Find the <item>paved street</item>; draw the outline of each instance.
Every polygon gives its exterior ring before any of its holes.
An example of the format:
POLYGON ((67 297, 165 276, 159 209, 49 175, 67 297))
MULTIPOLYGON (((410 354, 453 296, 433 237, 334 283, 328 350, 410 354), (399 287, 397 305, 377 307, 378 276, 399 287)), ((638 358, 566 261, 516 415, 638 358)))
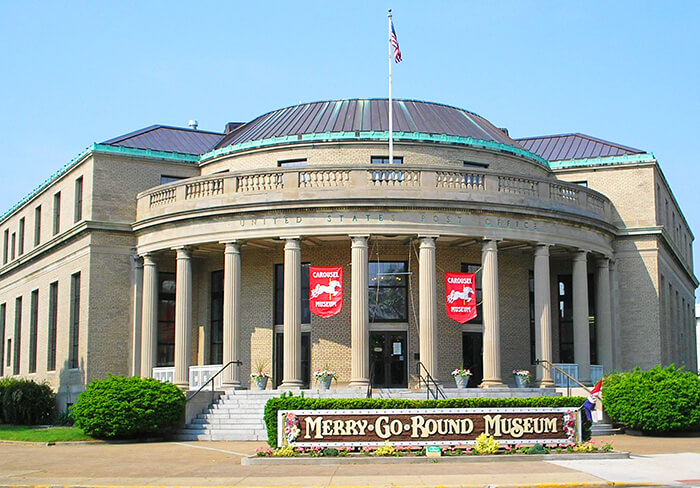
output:
POLYGON ((2 443, 0 447, 0 486, 54 485, 89 486, 119 485, 146 486, 375 486, 531 486, 545 484, 556 486, 612 486, 611 482, 679 484, 699 485, 700 471, 700 438, 656 438, 615 436, 613 441, 617 449, 639 453, 631 460, 534 462, 514 461, 491 463, 401 465, 393 464, 329 466, 241 466, 240 457, 253 453, 259 442, 202 442, 123 444, 90 444, 45 446, 2 443))

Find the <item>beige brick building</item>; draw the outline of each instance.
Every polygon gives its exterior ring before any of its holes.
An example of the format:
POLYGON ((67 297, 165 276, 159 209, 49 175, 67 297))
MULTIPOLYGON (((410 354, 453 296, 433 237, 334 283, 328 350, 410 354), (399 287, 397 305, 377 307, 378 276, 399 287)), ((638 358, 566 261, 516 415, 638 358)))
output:
MULTIPOLYGON (((587 383, 608 371, 673 363, 697 369, 692 252, 693 236, 653 154, 579 134, 515 139, 475 114, 445 105, 395 100, 394 162, 388 164, 387 100, 345 100, 300 105, 271 112, 245 124, 228 124, 223 134, 157 125, 92 146, 1 217, 0 229, 3 240, 0 273, 0 375, 46 380, 58 391, 60 404, 73 403, 85 384, 108 373, 153 376, 192 388, 233 359, 243 362, 222 374, 223 387, 250 387, 249 374, 260 365, 274 376, 269 387, 313 387, 313 370, 326 367, 337 372, 340 385, 408 388, 417 385, 420 371, 448 384, 453 368, 463 365, 473 370, 472 386, 502 387, 513 383, 511 369, 532 369, 536 358, 552 361, 587 383), (342 266, 344 302, 341 313, 325 320, 309 312, 309 266, 342 266), (446 316, 444 272, 477 272, 478 317, 462 325, 446 316)), ((537 384, 547 386, 562 380, 545 368, 537 367, 537 384)))

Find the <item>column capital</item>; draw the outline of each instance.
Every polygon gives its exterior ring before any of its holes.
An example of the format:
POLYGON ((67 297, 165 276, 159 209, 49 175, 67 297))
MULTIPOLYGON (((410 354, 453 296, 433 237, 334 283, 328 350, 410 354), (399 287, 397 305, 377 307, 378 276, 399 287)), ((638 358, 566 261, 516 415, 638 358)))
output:
POLYGON ((497 251, 497 245, 500 240, 500 239, 485 238, 482 242, 482 250, 487 251, 497 251))
POLYGON ((586 261, 587 257, 589 251, 581 249, 579 249, 573 252, 573 260, 576 261, 586 261))
POLYGON ((182 259, 191 259, 193 253, 193 249, 191 247, 185 246, 179 246, 181 247, 176 247, 172 249, 176 251, 178 261, 179 260, 182 259))
POLYGON ((435 243, 436 239, 440 236, 434 235, 419 235, 418 237, 420 241, 419 243, 419 247, 422 248, 435 248, 436 244, 435 243))
POLYGON ((155 253, 149 252, 145 253, 140 255, 140 256, 143 260, 144 267, 145 266, 156 266, 158 262, 156 258, 155 253))
POLYGON ((535 256, 550 256, 549 249, 551 246, 551 244, 545 243, 538 243, 534 246, 534 250, 535 256))
POLYGON ((143 257, 137 254, 133 254, 132 257, 134 264, 135 268, 143 268, 144 262, 143 257))
POLYGON ((231 240, 233 241, 228 241, 223 243, 225 246, 225 254, 240 254, 240 249, 241 245, 240 241, 236 240, 231 240))
POLYGON ((369 234, 362 234, 360 235, 348 235, 351 239, 351 248, 368 248, 368 242, 369 234))
POLYGON ((596 266, 599 268, 609 268, 611 259, 606 256, 602 256, 596 259, 596 266))

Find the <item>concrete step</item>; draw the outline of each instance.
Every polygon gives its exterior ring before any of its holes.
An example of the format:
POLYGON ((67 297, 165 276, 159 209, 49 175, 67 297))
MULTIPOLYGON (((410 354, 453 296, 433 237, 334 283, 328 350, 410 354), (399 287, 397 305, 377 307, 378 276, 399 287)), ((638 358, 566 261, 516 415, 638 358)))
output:
POLYGON ((610 435, 623 433, 623 429, 614 427, 612 424, 608 423, 598 422, 600 423, 593 423, 591 430, 591 435, 594 436, 610 435))
POLYGON ((203 425, 220 426, 229 425, 240 426, 243 428, 248 428, 251 426, 260 426, 265 424, 262 418, 254 419, 246 419, 224 418, 206 418, 204 419, 193 419, 188 425, 203 425))
POLYGON ((168 436, 172 441, 201 441, 205 440, 222 441, 267 441, 267 433, 256 432, 252 433, 228 433, 224 434, 211 432, 200 433, 186 432, 175 432, 168 436))

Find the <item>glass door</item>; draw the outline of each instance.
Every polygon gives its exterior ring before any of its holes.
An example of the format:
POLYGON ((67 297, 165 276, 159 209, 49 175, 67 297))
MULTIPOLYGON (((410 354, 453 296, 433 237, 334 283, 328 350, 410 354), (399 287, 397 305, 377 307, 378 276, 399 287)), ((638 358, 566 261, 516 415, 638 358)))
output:
POLYGON ((406 332, 370 332, 370 361, 372 372, 372 387, 384 387, 407 388, 407 353, 406 348, 407 342, 406 338, 407 336, 406 332))

